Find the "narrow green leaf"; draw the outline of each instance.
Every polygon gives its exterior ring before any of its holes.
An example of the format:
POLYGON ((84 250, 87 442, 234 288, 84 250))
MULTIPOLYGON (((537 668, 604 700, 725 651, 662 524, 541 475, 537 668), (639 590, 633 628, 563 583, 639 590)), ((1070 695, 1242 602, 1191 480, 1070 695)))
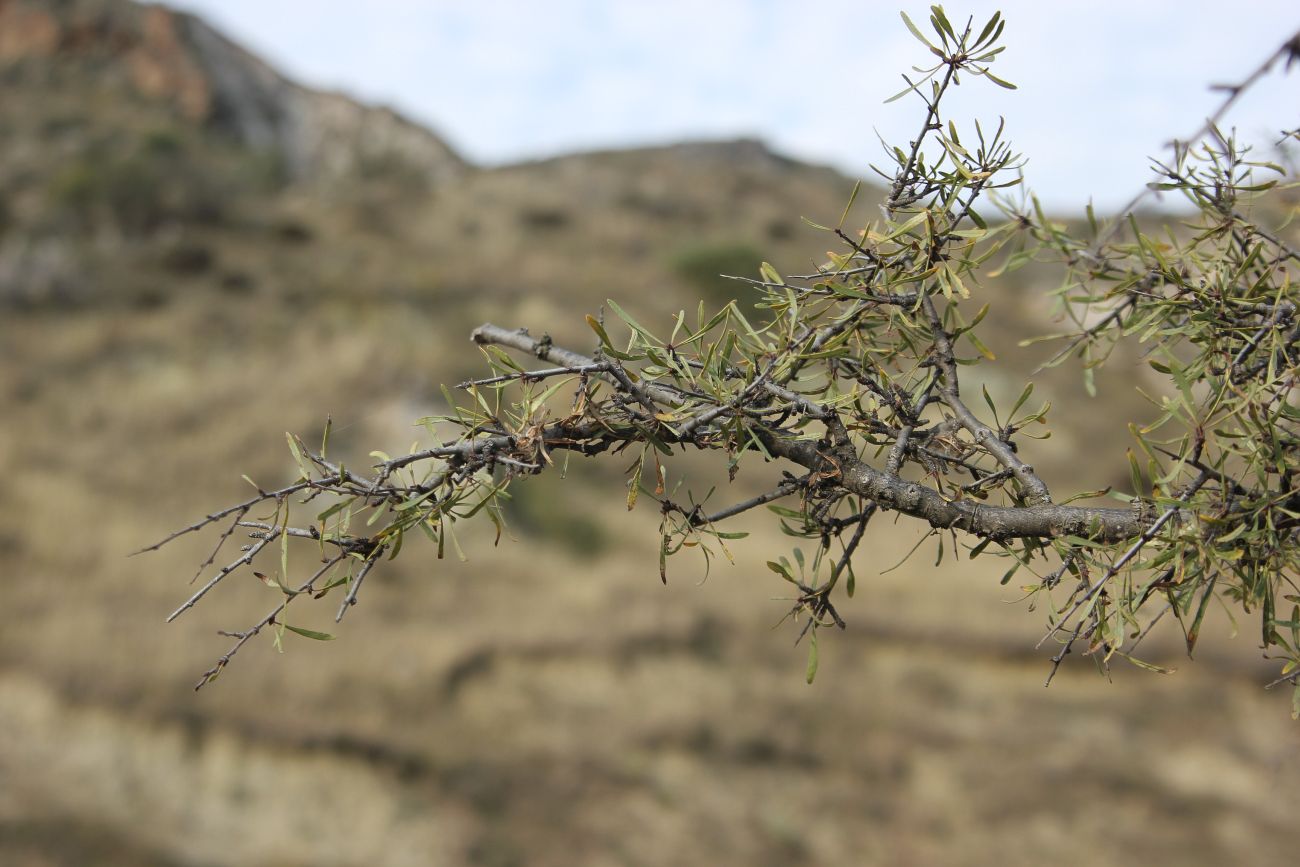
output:
POLYGON ((306 462, 297 442, 297 438, 290 433, 286 431, 286 438, 293 457, 298 468, 304 479, 311 478, 312 474, 306 462))
POLYGON ((635 507, 639 494, 644 465, 645 452, 643 450, 641 458, 636 464, 633 473, 628 482, 628 493, 626 503, 627 510, 632 511, 635 507))
POLYGON ((1175 669, 1165 668, 1146 662, 1121 651, 1115 651, 1117 655, 1125 659, 1132 664, 1145 670, 1161 674, 1170 674, 1174 673, 1175 669))
POLYGON ((331 634, 308 629, 287 624, 283 626, 288 630, 307 638, 320 641, 330 641, 335 639, 335 636, 331 634))
POLYGON ((928 211, 922 210, 897 227, 881 240, 892 241, 904 235, 924 222, 928 215, 928 211))
POLYGON ((1000 427, 1000 420, 993 400, 985 384, 981 384, 982 395, 985 402, 994 416, 995 423, 1000 427))
POLYGON ((603 347, 612 347, 612 343, 602 324, 593 315, 587 314, 585 318, 588 325, 596 334, 600 340, 603 347))
POLYGON ((929 48, 934 49, 935 47, 922 33, 911 20, 906 13, 900 10, 900 16, 911 33, 916 38, 929 48))
POLYGON ((1014 90, 1018 89, 1018 86, 1010 82, 1000 78, 989 71, 985 68, 983 75, 997 85, 1005 89, 1014 90))
POLYGON ((767 561, 766 566, 772 571, 780 575, 786 580, 793 584, 797 583, 795 579, 788 568, 780 563, 773 561, 767 561))
POLYGON ((468 558, 460 545, 458 540, 452 527, 452 523, 450 520, 445 526, 445 532, 441 535, 450 537, 453 546, 460 562, 467 562, 468 558))
POLYGON ((400 503, 394 509, 400 512, 415 508, 436 494, 436 489, 423 492, 400 503))
POLYGON ((1134 494, 1140 497, 1146 493, 1146 489, 1143 483, 1141 468, 1136 456, 1131 448, 1125 450, 1129 461, 1130 469, 1130 476, 1134 494))
POLYGON ((995 11, 993 15, 989 20, 981 31, 975 43, 977 45, 981 45, 996 27, 1000 19, 1000 11, 995 11))
POLYGON ((651 333, 643 327, 614 301, 608 298, 607 302, 615 313, 621 319, 634 331, 638 333, 642 338, 649 342, 657 342, 651 333))
POLYGON ((1033 381, 1027 383, 1014 405, 1009 414, 1009 420, 1014 418, 1015 414, 1032 394, 1034 387, 1033 381))
MULTIPOLYGON (((281 525, 280 540, 281 568, 280 575, 287 579, 288 573, 288 545, 289 535, 287 531, 289 520, 289 510, 286 503, 283 525, 281 525)), ((281 582, 283 579, 277 577, 277 582, 281 582)))
MULTIPOLYGON (((913 83, 906 75, 902 75, 903 79, 908 83, 908 87, 896 93, 884 100, 884 104, 889 104, 898 100, 917 89, 917 85, 913 83)), ((906 156, 902 154, 901 150, 894 148, 900 165, 906 161, 906 156)))
POLYGON ((932 24, 941 37, 945 34, 955 40, 956 36, 954 29, 948 20, 941 6, 936 4, 931 6, 932 18, 932 24))
POLYGON ((965 336, 985 359, 992 361, 996 360, 995 354, 976 336, 974 332, 968 332, 965 336))
POLYGON ((334 515, 341 511, 353 502, 356 498, 351 498, 342 500, 319 513, 317 517, 317 522, 323 522, 334 515))
POLYGON ((768 505, 767 509, 775 514, 779 516, 797 520, 803 520, 804 516, 803 512, 776 505, 768 505))
POLYGON ((842 229, 845 222, 861 188, 861 180, 857 180, 854 185, 853 189, 841 215, 837 228, 842 229))
POLYGON ((568 386, 574 381, 574 377, 570 376, 562 376, 556 378, 544 391, 530 400, 530 415, 543 407, 558 391, 568 386))
POLYGON ((1210 579, 1202 593, 1201 599, 1193 622, 1185 637, 1188 655, 1192 655, 1199 636, 1200 627, 1206 612, 1219 574, 1215 573, 1210 579))
POLYGON ((814 681, 817 672, 819 661, 817 631, 815 625, 811 630, 808 659, 806 670, 806 683, 811 685, 814 681))

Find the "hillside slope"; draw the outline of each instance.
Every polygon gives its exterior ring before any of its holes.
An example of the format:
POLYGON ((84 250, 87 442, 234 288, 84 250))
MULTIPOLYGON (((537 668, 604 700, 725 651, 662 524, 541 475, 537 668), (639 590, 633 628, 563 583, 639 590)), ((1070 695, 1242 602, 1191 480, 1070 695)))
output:
MULTIPOLYGON (((573 469, 571 481, 522 487, 509 541, 469 532, 465 565, 414 549, 373 581, 336 642, 251 646, 220 681, 196 696, 188 686, 229 644, 215 630, 243 627, 269 600, 260 584, 234 584, 172 626, 162 625, 207 550, 200 542, 133 559, 125 554, 243 492, 242 472, 267 485, 295 472, 282 444, 286 428, 313 437, 332 414, 332 447, 352 466, 426 436, 411 421, 440 407, 439 386, 482 369, 466 334, 484 318, 590 346, 582 316, 612 296, 649 324, 674 310, 745 295, 717 272, 755 273, 763 258, 790 273, 812 268, 829 243, 798 218, 835 223, 853 182, 829 169, 795 163, 750 140, 583 154, 489 170, 470 166, 437 137, 393 113, 301 87, 192 17, 120 0, 0 0, 0 552, 6 569, 0 634, 0 863, 21 865, 718 864, 1084 864, 1145 858, 1191 865, 1290 858, 1300 754, 1281 700, 1260 692, 1250 649, 1212 647, 1175 679, 1124 671, 1109 685, 1080 663, 1044 692, 1045 659, 1029 650, 1042 628, 983 567, 920 559, 882 576, 916 540, 909 527, 879 527, 843 634, 824 641, 818 684, 806 689, 790 632, 776 630, 784 588, 761 564, 788 542, 758 524, 736 567, 658 581, 656 515, 643 505, 630 514, 610 468, 573 469), (935 626, 938 601, 982 613, 962 635, 935 626)), ((1095 471, 1127 476, 1112 415, 1081 399, 1075 371, 1045 378, 1038 391, 1073 409, 1035 460, 1068 488, 1083 443, 1095 471)), ((1015 341, 1050 325, 1039 284, 982 287, 1002 325, 989 342, 1008 363, 989 388, 1017 394, 1033 359, 1015 341)), ((879 192, 867 190, 852 219, 868 220, 879 192)), ((767 480, 757 465, 737 482, 743 490, 767 480)))

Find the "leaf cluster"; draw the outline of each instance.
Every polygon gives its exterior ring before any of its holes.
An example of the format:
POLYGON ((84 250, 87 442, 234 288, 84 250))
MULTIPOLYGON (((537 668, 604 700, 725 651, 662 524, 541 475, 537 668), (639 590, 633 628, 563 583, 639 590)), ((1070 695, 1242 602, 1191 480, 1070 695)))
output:
POLYGON ((1133 654, 1153 626, 1166 618, 1181 625, 1190 654, 1211 603, 1258 615, 1262 647, 1285 660, 1281 680, 1300 679, 1300 424, 1296 249, 1288 245, 1287 174, 1280 165, 1257 160, 1216 127, 1159 165, 1158 189, 1186 197, 1197 217, 1153 236, 1129 217, 1077 233, 1048 219, 1034 198, 1017 194, 1021 160, 1007 140, 1005 125, 960 124, 945 115, 946 99, 967 78, 1013 87, 990 70, 1002 51, 1002 16, 958 27, 935 5, 926 32, 902 16, 933 62, 914 71, 899 94, 920 101, 922 122, 908 146, 886 148, 888 196, 871 220, 859 215, 855 188, 836 226, 818 225, 832 248, 808 274, 783 274, 766 262, 745 283, 754 301, 678 312, 662 330, 650 329, 612 299, 608 313, 587 317, 597 351, 583 355, 519 330, 484 325, 474 332, 490 374, 444 391, 447 413, 422 420, 435 445, 396 457, 379 453, 363 474, 330 461, 325 440, 317 452, 290 436, 299 479, 203 519, 180 534, 227 522, 218 545, 244 526, 255 540, 175 613, 179 614, 278 539, 282 566, 271 586, 284 600, 201 681, 209 681, 258 628, 282 623, 289 601, 341 592, 340 619, 379 560, 397 556, 411 533, 464 557, 454 531, 460 521, 482 518, 502 536, 512 487, 580 455, 619 454, 626 476, 626 509, 653 500, 660 515, 659 575, 667 582, 670 561, 685 554, 732 559, 729 518, 764 507, 796 545, 767 567, 792 590, 789 613, 809 640, 808 680, 818 670, 818 630, 846 627, 839 606, 857 590, 853 559, 874 517, 890 511, 922 521, 943 556, 994 557, 1048 618, 1056 668, 1076 646, 1105 670, 1116 657, 1153 669, 1133 654), (1110 506, 1087 505, 1107 489, 1059 497, 1026 457, 1047 431, 1050 407, 1026 381, 1011 405, 998 406, 986 389, 973 399, 962 383, 968 369, 997 360, 979 333, 988 311, 980 281, 1035 261, 1061 262, 1066 276, 1055 294, 1066 330, 1046 338, 1063 343, 1047 365, 1077 361, 1087 381, 1124 344, 1135 346, 1152 372, 1151 418, 1132 428, 1132 494, 1113 494, 1110 506), (746 464, 780 468, 764 493, 720 507, 671 478, 668 466, 684 450, 716 454, 733 480, 746 464), (291 589, 288 539, 306 538, 319 556, 311 578, 291 589), (296 527, 289 517, 310 504, 310 520, 296 527))

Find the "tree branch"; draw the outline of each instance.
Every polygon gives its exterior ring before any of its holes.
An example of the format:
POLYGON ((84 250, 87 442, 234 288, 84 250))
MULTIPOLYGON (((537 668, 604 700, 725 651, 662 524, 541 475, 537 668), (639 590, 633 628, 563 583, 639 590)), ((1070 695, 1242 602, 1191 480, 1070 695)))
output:
MULTIPOLYGON (((816 442, 790 438, 766 426, 754 424, 752 429, 771 453, 818 472, 832 467, 846 489, 877 504, 928 521, 932 527, 960 529, 981 537, 1003 540, 1013 538, 1056 538, 1072 535, 1104 542, 1122 541, 1140 535, 1146 527, 1142 509, 1063 506, 1041 503, 1020 507, 989 506, 972 500, 949 500, 936 490, 878 470, 858 458, 852 450, 838 449, 833 457, 821 450, 816 442)), ((536 352, 537 342, 523 334, 486 323, 474 331, 476 343, 497 342, 530 354, 536 352)), ((574 368, 595 362, 577 353, 547 345, 545 350, 574 368)), ((647 386, 647 392, 668 391, 647 386)), ((1015 458, 1025 472, 1031 469, 1015 458)), ((556 430, 552 435, 570 436, 556 430)))

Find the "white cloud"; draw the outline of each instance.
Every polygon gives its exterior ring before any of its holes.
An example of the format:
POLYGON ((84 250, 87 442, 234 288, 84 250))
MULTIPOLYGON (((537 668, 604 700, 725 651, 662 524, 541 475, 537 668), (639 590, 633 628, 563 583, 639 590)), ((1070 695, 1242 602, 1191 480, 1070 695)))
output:
MULTIPOLYGON (((364 4, 334 0, 188 0, 181 5, 205 14, 298 77, 396 106, 442 131, 473 160, 500 162, 582 148, 628 145, 684 137, 760 134, 787 152, 863 174, 880 153, 874 129, 895 142, 909 138, 918 120, 914 103, 880 104, 900 84, 899 73, 928 58, 897 17, 898 2, 744 0, 629 2, 606 0, 501 1, 471 4, 454 0, 371 0, 364 4)), ((952 109, 993 123, 1004 114, 1014 141, 1030 157, 1029 180, 1055 206, 1079 206, 1091 194, 1103 205, 1115 206, 1146 180, 1147 159, 1166 139, 1192 131, 1215 103, 1205 84, 1239 78, 1300 25, 1300 12, 1292 0, 1235 3, 1231 16, 1210 0, 976 2, 946 6, 955 21, 959 7, 981 22, 998 7, 1006 12, 1008 48, 998 72, 1021 86, 1014 94, 978 81, 960 89, 952 109)), ((1300 125, 1300 72, 1245 103, 1232 117, 1245 130, 1300 125)), ((929 5, 906 0, 901 4, 924 29, 929 5)))

